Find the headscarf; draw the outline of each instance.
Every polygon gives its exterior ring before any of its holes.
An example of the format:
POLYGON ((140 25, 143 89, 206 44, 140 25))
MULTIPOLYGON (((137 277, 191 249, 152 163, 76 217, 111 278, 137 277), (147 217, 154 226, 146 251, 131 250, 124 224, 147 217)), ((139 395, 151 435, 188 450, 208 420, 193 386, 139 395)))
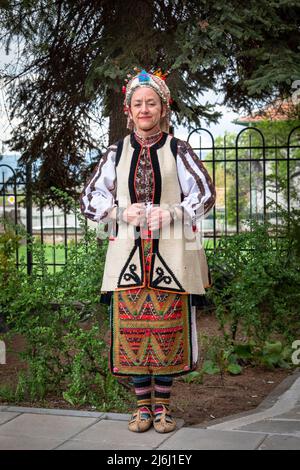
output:
POLYGON ((129 108, 134 91, 140 87, 149 87, 153 89, 160 97, 164 105, 166 105, 166 115, 161 118, 160 125, 161 130, 165 132, 169 133, 170 119, 171 114, 170 105, 172 101, 169 89, 165 82, 165 80, 167 73, 163 75, 159 69, 153 73, 149 73, 143 70, 129 80, 126 87, 123 87, 123 93, 125 94, 124 103, 124 111, 127 116, 127 128, 132 131, 134 128, 134 124, 129 114, 129 108))

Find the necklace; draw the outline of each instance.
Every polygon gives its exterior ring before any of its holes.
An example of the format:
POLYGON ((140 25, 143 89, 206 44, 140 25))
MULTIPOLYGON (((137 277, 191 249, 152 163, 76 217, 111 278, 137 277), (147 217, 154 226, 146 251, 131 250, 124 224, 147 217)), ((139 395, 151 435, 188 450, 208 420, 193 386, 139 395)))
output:
POLYGON ((162 133, 162 131, 160 130, 156 133, 146 137, 140 136, 136 130, 134 131, 137 138, 141 141, 142 145, 152 145, 156 140, 160 140, 157 138, 161 137, 162 133))

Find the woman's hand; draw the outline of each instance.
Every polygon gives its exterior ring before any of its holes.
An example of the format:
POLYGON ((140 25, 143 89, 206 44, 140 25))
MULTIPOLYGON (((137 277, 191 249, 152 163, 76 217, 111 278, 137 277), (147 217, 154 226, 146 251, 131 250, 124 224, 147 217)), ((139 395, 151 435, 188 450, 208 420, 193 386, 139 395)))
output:
POLYGON ((150 210, 147 218, 148 228, 151 231, 157 230, 162 227, 168 224, 170 224, 172 218, 169 210, 160 208, 161 207, 152 207, 150 210))
POLYGON ((138 226, 143 225, 146 219, 146 214, 145 207, 143 203, 134 203, 124 210, 123 215, 123 220, 129 224, 136 226, 138 226))

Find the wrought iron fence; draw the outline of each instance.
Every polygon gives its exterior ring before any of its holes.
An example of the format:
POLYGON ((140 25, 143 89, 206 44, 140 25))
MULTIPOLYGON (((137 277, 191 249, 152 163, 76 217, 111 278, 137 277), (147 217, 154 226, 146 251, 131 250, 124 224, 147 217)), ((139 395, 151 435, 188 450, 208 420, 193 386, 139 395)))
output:
MULTIPOLYGON (((266 137, 262 131, 256 128, 246 128, 240 131, 236 137, 226 136, 215 139, 209 130, 203 128, 195 129, 188 135, 187 140, 206 167, 213 179, 217 192, 216 204, 211 212, 202 222, 203 243, 207 250, 214 249, 220 237, 246 230, 245 220, 250 218, 260 220, 273 220, 276 226, 281 223, 277 207, 281 205, 289 211, 297 202, 300 190, 300 125, 291 130, 287 136, 274 135, 274 144, 267 144, 266 137)), ((32 171, 29 165, 23 178, 17 177, 14 168, 0 162, 0 214, 2 221, 0 225, 0 235, 9 220, 15 225, 22 226, 29 236, 38 237, 43 245, 48 249, 47 263, 54 271, 67 262, 70 240, 77 244, 84 231, 78 221, 79 201, 74 201, 74 213, 54 207, 45 207, 33 201, 31 190, 32 171)), ((35 262, 29 241, 24 238, 23 243, 16 253, 16 263, 18 267, 26 265, 27 272, 30 273, 35 262)))
POLYGON ((40 243, 46 248, 46 265, 53 268, 53 272, 67 262, 69 245, 71 240, 77 245, 79 239, 85 231, 80 228, 78 221, 78 216, 79 206, 78 201, 74 201, 74 206, 73 211, 67 211, 55 206, 49 207, 44 207, 40 198, 33 195, 31 190, 32 182, 32 172, 31 165, 27 165, 25 173, 23 177, 18 176, 12 166, 0 163, 0 193, 1 197, 0 206, 0 236, 10 225, 18 236, 23 233, 20 246, 16 250, 16 264, 18 268, 25 266, 29 275, 35 263, 35 254, 32 248, 32 239, 39 239, 40 243))
POLYGON ((280 215, 280 206, 290 212, 291 208, 299 204, 300 188, 300 125, 292 129, 286 134, 265 135, 260 129, 253 127, 242 129, 237 135, 226 140, 226 135, 223 139, 223 145, 220 145, 221 137, 216 142, 210 131, 202 128, 193 130, 189 135, 187 140, 212 175, 217 191, 217 199, 212 214, 203 220, 203 229, 204 241, 211 238, 214 249, 218 240, 222 236, 240 232, 247 229, 246 221, 250 219, 272 221, 277 227, 281 222, 280 215), (266 138, 274 140, 274 144, 266 143, 266 138), (203 136, 209 136, 209 145, 203 141, 208 142, 203 136))

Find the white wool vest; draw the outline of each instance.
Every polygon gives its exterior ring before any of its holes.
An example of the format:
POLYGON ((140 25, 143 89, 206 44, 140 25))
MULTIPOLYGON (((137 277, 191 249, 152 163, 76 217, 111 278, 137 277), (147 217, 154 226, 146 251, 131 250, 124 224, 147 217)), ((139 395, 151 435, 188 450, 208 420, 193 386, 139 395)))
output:
MULTIPOLYGON (((148 288, 171 292, 197 294, 204 294, 209 283, 207 263, 205 253, 200 242, 200 233, 193 231, 191 225, 183 225, 182 220, 178 219, 153 234, 153 241, 148 288)), ((143 252, 139 229, 121 220, 116 226, 116 236, 110 239, 107 252, 101 289, 102 292, 142 287, 146 287, 146 279, 143 252)), ((170 205, 181 203, 183 197, 177 174, 175 143, 176 139, 164 132, 162 139, 157 143, 150 147, 150 154, 154 175, 154 193, 153 204, 166 208, 170 205)), ((116 200, 119 207, 124 208, 137 201, 135 191, 135 174, 141 149, 140 145, 131 134, 125 137, 119 144, 116 162, 117 187, 116 200)))

